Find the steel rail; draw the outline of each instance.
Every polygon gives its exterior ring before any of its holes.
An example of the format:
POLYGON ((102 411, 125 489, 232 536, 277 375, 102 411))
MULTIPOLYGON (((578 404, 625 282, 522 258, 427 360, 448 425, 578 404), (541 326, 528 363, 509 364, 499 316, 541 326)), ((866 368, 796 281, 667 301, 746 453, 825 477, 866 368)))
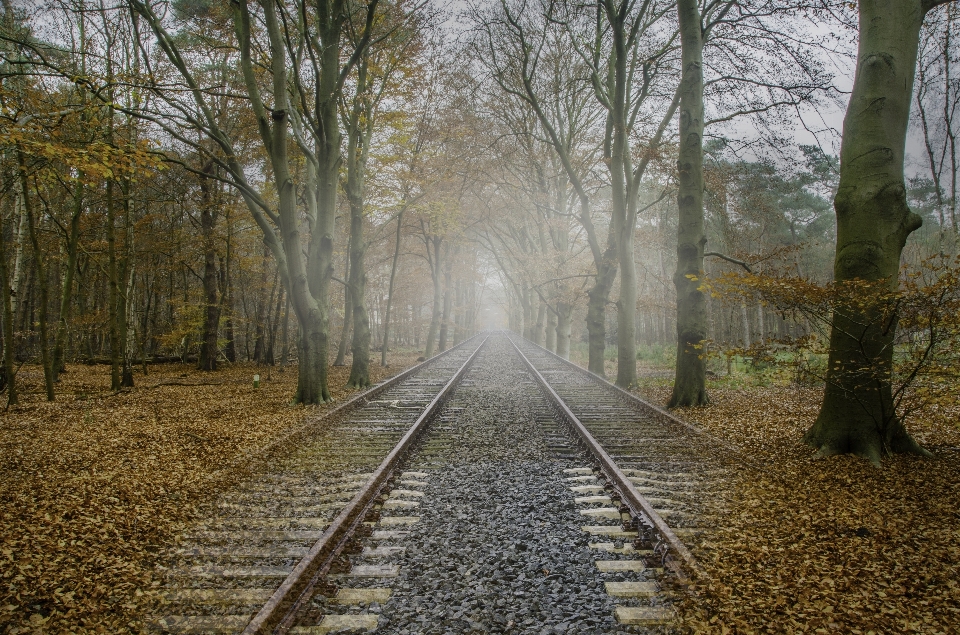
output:
POLYGON ((766 471, 766 468, 753 462, 739 446, 716 436, 687 421, 675 416, 667 410, 649 402, 635 394, 611 382, 607 379, 562 357, 524 337, 512 334, 507 337, 513 341, 514 337, 520 337, 526 343, 537 348, 541 352, 545 353, 574 371, 591 377, 605 388, 612 391, 620 397, 636 405, 649 410, 663 421, 686 428, 692 432, 711 441, 736 455, 738 461, 744 463, 757 470, 766 471))
POLYGON ((623 501, 635 515, 641 514, 648 519, 653 528, 684 563, 689 570, 700 577, 705 577, 705 573, 694 556, 632 482, 552 387, 517 345, 513 338, 508 338, 522 360, 548 397, 552 401, 580 438, 582 443, 600 464, 604 474, 621 495, 623 501))
POLYGON ((466 361, 428 405, 408 431, 390 452, 363 487, 335 518, 309 552, 297 565, 262 608, 242 631, 243 635, 264 635, 268 633, 285 633, 292 627, 299 611, 310 599, 313 589, 341 551, 368 511, 397 466, 423 430, 438 411, 455 386, 459 383, 490 337, 486 336, 466 361))
POLYGON ((250 472, 258 460, 262 461, 270 454, 300 436, 308 435, 319 423, 351 411, 399 384, 408 378, 455 351, 480 335, 477 334, 452 347, 417 364, 362 391, 356 393, 342 403, 327 411, 320 413, 294 428, 287 430, 279 437, 265 445, 245 451, 236 459, 230 461, 228 465, 212 473, 206 480, 213 481, 224 473, 237 469, 245 469, 239 466, 246 465, 250 472))

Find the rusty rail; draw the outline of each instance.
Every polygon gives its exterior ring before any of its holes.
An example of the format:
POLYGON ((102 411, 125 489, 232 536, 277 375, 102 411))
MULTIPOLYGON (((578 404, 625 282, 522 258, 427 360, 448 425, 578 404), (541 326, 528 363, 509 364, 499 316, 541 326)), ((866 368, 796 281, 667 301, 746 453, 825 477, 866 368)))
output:
POLYGON ((424 410, 408 431, 382 462, 365 485, 344 508, 331 523, 320 538, 243 630, 244 635, 264 635, 268 633, 284 633, 292 627, 299 611, 309 600, 317 583, 326 572, 367 513, 394 470, 454 388, 458 384, 482 349, 488 338, 484 337, 479 346, 424 410))
POLYGON ((685 428, 697 435, 709 439, 711 443, 721 446, 731 454, 736 455, 736 461, 746 464, 755 469, 766 472, 767 468, 752 461, 742 448, 733 443, 720 438, 695 425, 676 416, 663 407, 658 406, 623 388, 611 382, 607 379, 566 359, 526 338, 511 333, 508 337, 512 342, 514 337, 520 337, 527 343, 560 362, 575 372, 588 375, 623 399, 651 412, 663 422, 685 428))
POLYGON ((511 338, 509 338, 516 351, 548 397, 555 405, 579 437, 582 443, 600 464, 604 474, 620 494, 623 501, 635 515, 646 517, 655 530, 674 553, 683 561, 687 569, 698 576, 704 576, 705 574, 694 556, 631 481, 551 386, 511 338))
POLYGON ((271 454, 278 451, 284 446, 310 434, 319 423, 346 413, 374 398, 468 343, 480 335, 477 334, 452 347, 366 389, 356 393, 342 403, 309 419, 297 426, 287 430, 279 437, 262 446, 243 451, 237 458, 233 459, 225 466, 208 475, 205 480, 211 482, 235 470, 254 472, 258 463, 266 461, 271 454))

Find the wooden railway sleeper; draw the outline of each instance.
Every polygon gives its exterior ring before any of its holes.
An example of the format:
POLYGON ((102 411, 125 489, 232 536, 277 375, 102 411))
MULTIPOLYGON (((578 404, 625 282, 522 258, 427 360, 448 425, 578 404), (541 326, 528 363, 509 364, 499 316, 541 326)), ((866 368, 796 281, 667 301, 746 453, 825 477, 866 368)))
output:
POLYGON ((461 381, 486 342, 485 337, 466 361, 429 404, 417 420, 375 471, 365 486, 332 522, 324 534, 263 607, 244 628, 243 635, 263 635, 267 633, 284 634, 296 623, 300 610, 308 605, 316 587, 322 583, 335 559, 339 557, 358 529, 364 526, 363 522, 387 484, 394 476, 394 471, 426 427, 433 420, 452 391, 461 381))
MULTIPOLYGON (((640 493, 622 470, 587 429, 575 414, 522 351, 514 340, 510 338, 515 350, 548 398, 558 409, 581 443, 600 465, 608 484, 615 488, 623 501, 630 506, 635 516, 642 516, 655 530, 660 540, 669 544, 669 551, 676 553, 682 563, 669 559, 663 561, 683 583, 689 578, 683 568, 700 577, 706 577, 705 573, 689 550, 676 535, 654 508, 640 493)), ((578 372, 587 372, 574 366, 578 372)))

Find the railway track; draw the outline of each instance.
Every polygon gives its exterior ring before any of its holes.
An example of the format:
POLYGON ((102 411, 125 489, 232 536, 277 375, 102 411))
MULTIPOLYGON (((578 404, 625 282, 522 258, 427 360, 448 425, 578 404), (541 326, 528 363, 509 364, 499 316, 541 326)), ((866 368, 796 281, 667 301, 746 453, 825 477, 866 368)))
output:
POLYGON ((705 548, 698 540, 711 523, 703 497, 716 494, 727 464, 714 442, 673 418, 521 338, 495 335, 468 342, 344 412, 336 425, 296 451, 274 469, 222 499, 183 541, 167 573, 166 604, 154 627, 164 632, 299 633, 373 632, 401 635, 416 633, 585 633, 670 632, 675 626, 672 584, 700 574, 696 556, 705 548))
POLYGON ((299 442, 298 447, 263 473, 215 502, 182 537, 160 574, 165 580, 157 617, 149 624, 157 631, 176 633, 240 633, 309 555, 344 509, 369 490, 372 474, 427 409, 457 373, 462 370, 482 343, 482 338, 474 338, 350 400, 317 423, 323 428, 299 442))
POLYGON ((630 510, 635 526, 646 531, 647 541, 654 543, 656 555, 682 579, 689 575, 703 576, 695 554, 710 548, 703 535, 718 522, 704 506, 708 502, 714 511, 729 493, 726 489, 728 471, 743 460, 738 449, 708 435, 659 408, 522 338, 511 337, 513 343, 554 403, 560 409, 571 431, 597 462, 607 485, 630 510))

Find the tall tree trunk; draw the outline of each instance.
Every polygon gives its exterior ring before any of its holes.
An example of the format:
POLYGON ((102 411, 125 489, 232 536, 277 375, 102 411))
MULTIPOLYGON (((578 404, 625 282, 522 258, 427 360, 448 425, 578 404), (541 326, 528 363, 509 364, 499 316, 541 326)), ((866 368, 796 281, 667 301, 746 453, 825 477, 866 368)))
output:
POLYGON ((24 286, 24 280, 26 276, 25 257, 26 246, 29 239, 27 212, 24 200, 27 194, 20 179, 16 178, 14 182, 16 209, 15 217, 18 221, 16 228, 16 238, 14 256, 12 288, 12 308, 15 320, 20 316, 24 286))
POLYGON ((749 348, 752 344, 750 322, 748 310, 745 300, 741 300, 741 313, 743 333, 742 334, 742 340, 744 347, 749 348))
MULTIPOLYGON (((333 365, 336 366, 345 366, 345 358, 353 323, 353 303, 350 296, 350 287, 348 283, 343 290, 344 294, 343 325, 340 334, 337 355, 333 365)), ((348 251, 346 269, 344 279, 349 281, 350 273, 350 260, 349 255, 350 247, 348 243, 348 251)))
POLYGON ((14 362, 13 315, 11 287, 7 263, 7 248, 5 235, 2 224, 3 218, 0 214, 0 301, 2 301, 3 333, 3 365, 4 381, 7 392, 7 406, 16 405, 18 401, 18 395, 15 381, 14 362))
POLYGON ((572 317, 574 306, 568 303, 560 302, 557 306, 556 348, 556 354, 565 359, 569 359, 570 355, 570 345, 572 317))
MULTIPOLYGON (((636 222, 636 204, 627 157, 629 149, 625 98, 619 95, 627 80, 625 64, 626 48, 616 54, 617 96, 614 100, 612 116, 614 130, 610 164, 612 187, 612 225, 617 237, 617 255, 620 274, 620 286, 617 304, 617 342, 618 360, 616 385, 627 389, 636 383, 636 333, 635 324, 637 297, 635 262, 634 257, 634 238, 636 222)), ((614 34, 621 34, 620 29, 614 29, 614 34)), ((620 39, 615 35, 615 42, 620 39)))
POLYGON ((281 336, 282 342, 281 354, 279 364, 281 370, 287 365, 289 356, 289 323, 290 305, 289 294, 285 294, 285 305, 283 313, 282 334, 281 336))
POLYGON ((766 327, 765 322, 764 307, 762 303, 758 303, 757 308, 758 339, 758 343, 762 345, 765 343, 766 337, 766 327))
POLYGON ((383 324, 383 341, 381 353, 381 367, 387 367, 387 358, 390 329, 391 310, 395 285, 395 279, 398 267, 402 233, 402 224, 404 212, 402 210, 397 216, 397 229, 395 238, 394 253, 392 261, 383 324))
POLYGON ((134 280, 133 245, 131 180, 125 177, 121 182, 121 191, 123 195, 123 256, 117 260, 117 267, 118 285, 122 285, 123 290, 118 296, 117 317, 121 367, 120 382, 120 387, 134 387, 134 382, 132 370, 133 344, 129 336, 132 331, 129 317, 132 312, 133 288, 134 280))
POLYGON ((44 262, 44 257, 40 246, 38 232, 29 194, 26 165, 22 152, 18 148, 19 177, 22 195, 22 204, 25 211, 35 263, 39 296, 39 320, 41 357, 47 401, 55 401, 54 386, 54 373, 49 344, 47 318, 49 299, 49 289, 44 262))
MULTIPOLYGON (((905 145, 921 27, 925 12, 941 2, 913 0, 862 0, 858 3, 860 24, 857 72, 844 122, 840 161, 840 181, 834 203, 837 220, 837 243, 834 272, 836 282, 854 280, 887 281, 891 290, 897 289, 900 258, 907 236, 922 225, 922 219, 908 208, 903 174, 905 145)), ((899 452, 926 453, 907 432, 893 406, 891 376, 895 322, 882 319, 883 305, 852 302, 835 307, 830 338, 830 348, 824 397, 817 420, 802 439, 818 450, 818 456, 852 452, 877 464, 884 455, 899 452)))
MULTIPOLYGON (((310 291, 315 303, 315 315, 300 317, 300 368, 309 367, 308 372, 298 384, 297 400, 304 403, 318 403, 330 401, 327 370, 330 341, 330 287, 334 270, 334 242, 340 167, 342 160, 339 110, 341 49, 338 45, 342 36, 341 28, 348 11, 339 0, 331 6, 318 2, 321 24, 318 28, 323 43, 319 92, 316 120, 319 124, 317 150, 317 214, 308 249, 310 256, 310 291)), ((375 10, 375 5, 367 8, 375 10)))
POLYGON ((532 341, 536 344, 542 346, 544 342, 545 326, 546 315, 548 311, 547 303, 541 299, 538 306, 537 317, 536 323, 534 328, 532 341))
POLYGON ((362 198, 356 206, 351 201, 351 243, 350 258, 351 262, 350 283, 350 294, 353 316, 353 334, 351 342, 353 357, 350 376, 347 383, 348 387, 364 388, 370 385, 369 370, 371 337, 369 319, 365 302, 367 277, 365 270, 364 257, 366 249, 362 227, 363 221, 362 198))
POLYGON ((438 343, 438 352, 446 351, 452 305, 452 295, 451 280, 452 276, 451 265, 452 260, 448 248, 445 255, 444 280, 443 305, 443 311, 440 323, 438 343))
POLYGON ((149 276, 144 276, 143 284, 144 294, 144 307, 143 316, 141 322, 141 351, 142 371, 145 377, 148 373, 147 361, 148 353, 149 330, 151 311, 153 304, 154 294, 149 276))
POLYGON ((428 358, 433 355, 437 337, 440 327, 442 312, 442 293, 441 242, 439 238, 430 238, 428 243, 427 248, 433 247, 433 259, 431 265, 431 271, 433 286, 433 301, 431 319, 426 342, 425 357, 428 358))
POLYGON ((82 216, 84 187, 82 180, 78 180, 75 185, 73 206, 67 239, 67 261, 63 275, 61 287, 61 297, 54 351, 53 368, 55 382, 65 367, 65 359, 73 294, 74 280, 77 267, 79 248, 80 222, 82 216))
POLYGON ((705 295, 699 288, 703 267, 703 255, 706 238, 703 225, 703 154, 702 149, 703 115, 702 29, 697 0, 678 0, 678 9, 682 55, 682 74, 680 92, 680 107, 678 172, 679 176, 678 197, 679 214, 677 248, 677 268, 673 278, 677 294, 677 355, 675 381, 668 407, 705 405, 709 402, 705 386, 706 362, 701 343, 706 339, 707 323, 705 295))
POLYGON ((222 306, 221 313, 225 313, 224 334, 226 341, 224 354, 227 361, 232 363, 237 361, 235 336, 233 319, 234 309, 234 301, 232 279, 232 236, 233 226, 228 206, 226 213, 227 233, 224 258, 221 262, 221 275, 222 285, 221 296, 222 306))
POLYGON ((606 343, 606 308, 617 272, 617 263, 614 243, 608 242, 608 246, 604 253, 602 262, 594 279, 594 284, 588 292, 588 303, 586 321, 588 333, 588 347, 589 353, 588 370, 601 377, 605 377, 604 358, 606 343))
POLYGON ((119 291, 118 268, 116 249, 115 207, 114 192, 114 182, 111 178, 106 185, 106 233, 108 257, 108 317, 111 367, 111 390, 118 391, 121 387, 121 345, 118 308, 120 295, 119 291))
POLYGON ((548 311, 546 318, 545 337, 545 342, 544 347, 551 352, 556 352, 557 328, 557 313, 552 309, 548 311))
POLYGON ((254 334, 255 339, 254 342, 253 361, 259 364, 264 364, 265 342, 265 321, 267 317, 268 306, 272 300, 272 289, 268 298, 267 294, 267 273, 269 252, 265 247, 261 262, 260 278, 255 305, 254 334))
POLYGON ((282 313, 285 294, 283 286, 280 285, 277 292, 275 310, 268 321, 269 325, 269 333, 266 356, 267 362, 271 366, 276 364, 275 346, 282 313))
POLYGON ((532 299, 533 293, 525 280, 522 285, 522 290, 521 301, 523 312, 523 336, 529 340, 533 340, 533 331, 534 325, 532 299))
POLYGON ((626 226, 620 234, 618 253, 620 260, 620 291, 617 303, 618 329, 617 335, 618 345, 618 367, 616 385, 626 388, 633 386, 637 383, 636 309, 638 298, 636 268, 634 257, 634 248, 635 220, 631 222, 630 217, 637 218, 633 203, 628 202, 626 226))
POLYGON ((262 142, 269 155, 278 201, 279 244, 273 228, 254 201, 247 199, 247 204, 263 233, 265 242, 274 254, 300 326, 298 380, 294 403, 316 404, 331 400, 327 380, 327 356, 329 344, 329 285, 332 275, 334 235, 339 166, 341 158, 338 109, 341 29, 345 15, 339 2, 318 4, 315 26, 320 40, 326 44, 315 61, 318 77, 313 125, 316 152, 307 158, 309 177, 306 184, 307 216, 312 220, 305 259, 301 242, 300 214, 287 146, 293 112, 289 100, 286 49, 280 21, 272 5, 262 12, 263 22, 270 46, 273 105, 270 109, 262 101, 252 53, 253 26, 247 3, 241 0, 232 4, 243 76, 262 142))
POLYGON ((207 175, 212 173, 214 167, 211 161, 202 170, 204 174, 200 178, 201 202, 201 233, 204 255, 203 287, 205 304, 204 321, 197 368, 204 371, 215 371, 217 366, 220 305, 217 298, 218 284, 216 245, 214 233, 215 232, 216 216, 210 179, 207 175))
MULTIPOLYGON (((132 369, 135 356, 136 344, 136 334, 134 317, 135 285, 135 266, 128 264, 128 272, 126 277, 125 292, 123 297, 124 307, 123 320, 124 318, 123 340, 124 344, 121 383, 122 387, 134 387, 134 382, 132 369)), ((130 257, 128 254, 127 260, 129 264, 130 257)))
POLYGON ((352 305, 353 321, 353 331, 351 346, 353 357, 347 386, 360 389, 370 385, 369 371, 371 334, 366 302, 366 285, 367 279, 364 259, 367 247, 363 230, 364 195, 366 154, 365 133, 368 127, 364 124, 374 116, 365 106, 365 100, 367 64, 365 58, 359 63, 357 92, 350 118, 347 158, 347 179, 346 190, 350 211, 350 245, 349 249, 350 273, 348 278, 349 296, 352 305))

